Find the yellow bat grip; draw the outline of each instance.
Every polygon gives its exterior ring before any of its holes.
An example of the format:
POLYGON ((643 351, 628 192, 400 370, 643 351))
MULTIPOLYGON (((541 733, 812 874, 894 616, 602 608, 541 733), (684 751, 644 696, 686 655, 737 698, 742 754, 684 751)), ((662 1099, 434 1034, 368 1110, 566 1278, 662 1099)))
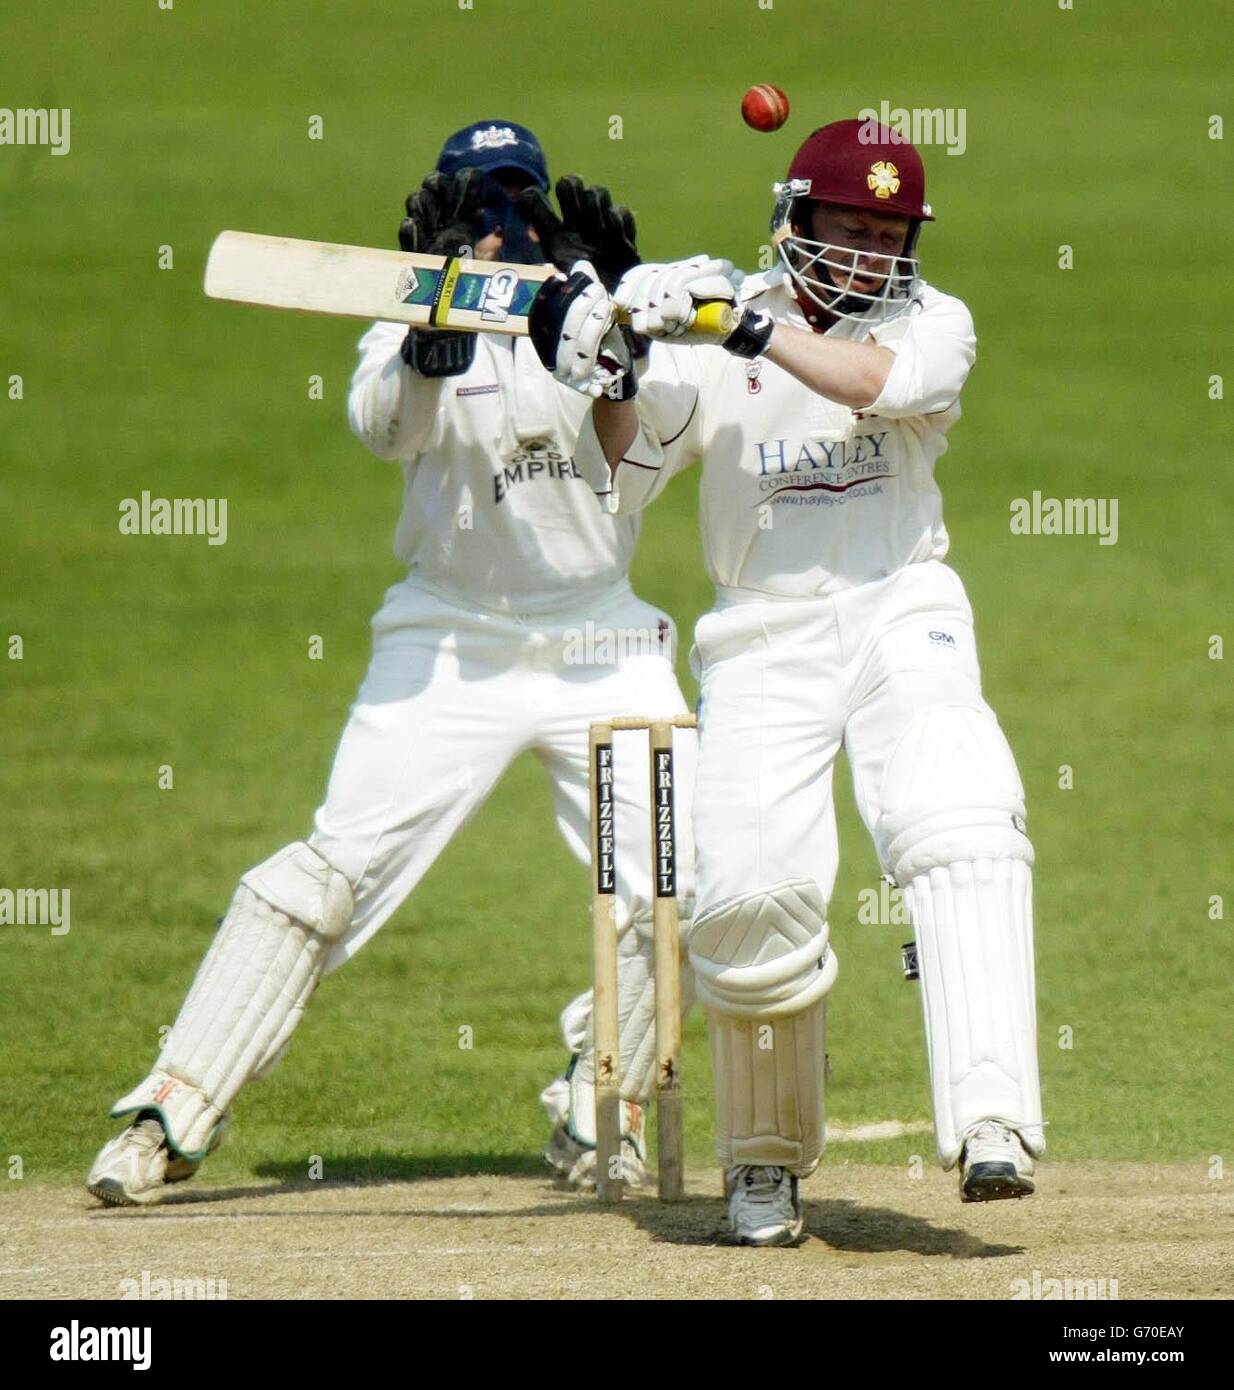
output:
POLYGON ((701 303, 696 312, 691 331, 722 337, 726 337, 736 329, 738 319, 732 304, 726 300, 715 300, 701 303))
MULTIPOLYGON (((699 304, 690 327, 690 332, 723 338, 732 333, 737 326, 738 317, 731 303, 726 300, 711 300, 699 304)), ((618 314, 618 322, 625 324, 629 323, 629 315, 622 309, 618 314)))

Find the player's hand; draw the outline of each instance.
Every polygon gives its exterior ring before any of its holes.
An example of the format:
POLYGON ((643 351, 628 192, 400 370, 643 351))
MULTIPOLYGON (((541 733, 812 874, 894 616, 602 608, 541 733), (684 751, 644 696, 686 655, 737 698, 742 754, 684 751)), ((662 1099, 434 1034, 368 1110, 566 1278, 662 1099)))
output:
POLYGON ((430 379, 461 375, 467 372, 474 361, 477 338, 475 333, 443 331, 413 327, 408 330, 400 349, 403 361, 413 372, 430 379))
MULTIPOLYGON (((484 187, 484 174, 477 169, 466 168, 451 176, 431 173, 419 188, 406 197, 406 215, 399 229, 400 248, 407 252, 451 256, 469 253, 482 234, 478 221, 484 187)), ((440 332, 412 327, 401 345, 401 355, 408 368, 430 379, 464 374, 473 363, 476 347, 476 334, 440 332)))
POLYGON ((561 215, 556 214, 546 194, 534 185, 523 190, 514 198, 515 205, 537 234, 546 258, 567 276, 579 261, 588 261, 607 290, 611 293, 625 273, 640 263, 635 220, 627 207, 613 204, 608 190, 601 185, 587 186, 578 175, 567 175, 556 182, 556 193, 561 215))
POLYGON ((633 332, 653 338, 690 341, 715 341, 714 336, 690 333, 694 317, 700 303, 719 299, 735 305, 740 276, 730 261, 700 256, 674 263, 639 265, 624 276, 614 295, 614 304, 628 312, 633 332))
POLYGON ((399 245, 405 252, 457 256, 472 249, 482 234, 479 221, 483 198, 485 176, 481 170, 466 167, 450 177, 436 172, 427 177, 420 188, 406 198, 406 215, 399 229, 399 245))
POLYGON ((630 357, 622 335, 615 325, 616 308, 591 264, 580 260, 569 277, 549 279, 535 296, 529 316, 529 335, 541 361, 556 380, 595 398, 610 390, 630 369, 630 357))

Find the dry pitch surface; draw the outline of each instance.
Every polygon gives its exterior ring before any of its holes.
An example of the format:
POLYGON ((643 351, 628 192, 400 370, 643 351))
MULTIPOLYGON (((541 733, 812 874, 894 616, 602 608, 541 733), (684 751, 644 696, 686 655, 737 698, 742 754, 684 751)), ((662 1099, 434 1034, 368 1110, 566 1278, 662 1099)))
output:
POLYGON ((1050 1165, 1042 1174, 1038 1195, 1025 1201, 963 1206, 952 1178, 933 1171, 913 1182, 898 1168, 839 1164, 823 1168, 805 1187, 808 1238, 799 1249, 756 1251, 727 1246, 715 1173, 693 1172, 686 1201, 675 1206, 636 1196, 614 1211, 534 1177, 467 1177, 369 1184, 182 1188, 165 1204, 147 1209, 101 1209, 82 1191, 47 1187, 10 1191, 0 1205, 0 1298, 116 1297, 124 1279, 226 1279, 228 1298, 1010 1298, 1017 1279, 1116 1279, 1118 1298, 1229 1297, 1234 1211, 1230 1183, 1210 1180, 1203 1165, 1050 1165))

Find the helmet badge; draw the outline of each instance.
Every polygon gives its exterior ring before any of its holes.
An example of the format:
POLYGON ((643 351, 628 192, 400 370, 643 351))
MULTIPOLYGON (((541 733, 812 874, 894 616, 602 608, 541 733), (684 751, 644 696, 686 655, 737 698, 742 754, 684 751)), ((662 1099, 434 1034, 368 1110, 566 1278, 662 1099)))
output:
POLYGON ((872 165, 867 178, 868 187, 878 199, 887 199, 899 191, 900 183, 899 172, 896 166, 890 162, 878 161, 872 165))

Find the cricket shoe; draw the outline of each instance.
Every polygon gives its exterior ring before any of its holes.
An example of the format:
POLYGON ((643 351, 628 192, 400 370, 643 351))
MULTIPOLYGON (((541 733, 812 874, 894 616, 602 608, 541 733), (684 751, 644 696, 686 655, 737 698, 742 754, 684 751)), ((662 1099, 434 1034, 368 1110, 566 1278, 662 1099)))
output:
POLYGON ((971 1127, 965 1134, 961 1160, 961 1199, 965 1202, 977 1202, 1026 1197, 1034 1193, 1035 1187, 1031 1179, 1035 1165, 1014 1130, 997 1120, 985 1120, 971 1127))
POLYGON ((738 1244, 754 1246, 788 1246, 797 1244, 802 1237, 804 1222, 802 1205, 798 1194, 799 1180, 785 1168, 774 1166, 737 1165, 727 1170, 725 1177, 730 1224, 738 1244))
MULTIPOLYGON (((578 1056, 574 1055, 564 1075, 549 1084, 539 1096, 554 1126, 543 1155, 549 1167, 568 1185, 583 1191, 593 1191, 596 1186, 596 1147, 594 1141, 580 1136, 580 1129, 594 1133, 594 1111, 594 1090, 589 1083, 581 1083, 576 1076, 578 1056), (577 1123, 581 1115, 585 1123, 577 1123)), ((639 1104, 623 1101, 621 1105, 622 1142, 620 1148, 623 1180, 631 1189, 647 1185, 645 1131, 645 1112, 639 1104)))
MULTIPOLYGON (((544 1157, 549 1166, 566 1184, 580 1191, 594 1191, 596 1187, 596 1147, 581 1140, 563 1123, 554 1128, 544 1152, 544 1157)), ((647 1185, 648 1178, 645 1160, 645 1153, 637 1139, 627 1133, 622 1139, 620 1150, 623 1181, 633 1190, 647 1185)))
MULTIPOLYGON (((157 1117, 146 1112, 139 1115, 134 1123, 106 1143, 100 1151, 87 1177, 86 1188, 106 1205, 143 1205, 156 1203, 162 1200, 169 1185, 191 1178, 199 1168, 202 1160, 191 1160, 172 1153, 167 1144, 163 1126, 157 1117)), ((225 1116, 212 1133, 206 1153, 213 1152, 221 1143, 228 1121, 225 1116)))

